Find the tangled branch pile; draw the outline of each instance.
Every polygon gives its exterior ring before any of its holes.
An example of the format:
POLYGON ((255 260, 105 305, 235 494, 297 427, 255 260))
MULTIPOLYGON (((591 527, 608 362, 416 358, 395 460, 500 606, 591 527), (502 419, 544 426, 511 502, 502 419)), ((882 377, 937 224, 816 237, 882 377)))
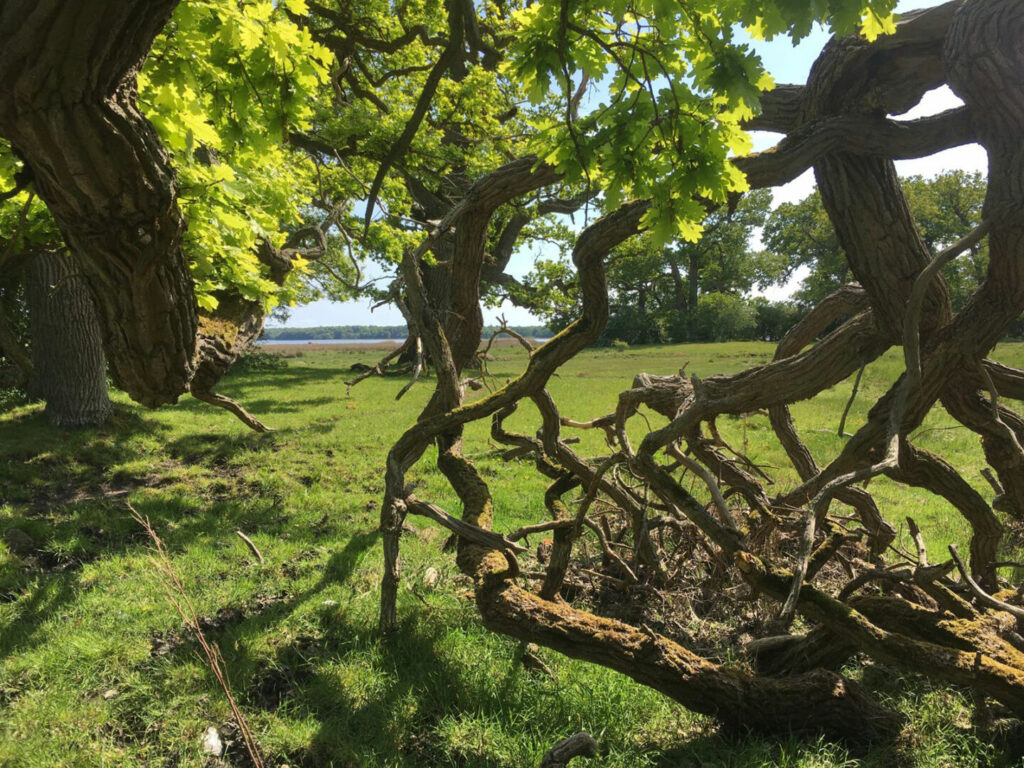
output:
POLYGON ((475 581, 476 602, 485 624, 496 631, 615 669, 728 726, 771 732, 812 730, 855 741, 879 739, 899 728, 902 718, 833 670, 857 652, 904 670, 971 689, 1024 716, 1024 640, 1018 632, 1024 609, 1016 591, 1005 589, 996 571, 1002 524, 985 499, 943 458, 912 444, 908 436, 937 405, 979 436, 999 493, 994 506, 1012 520, 1024 518, 1024 420, 999 400, 1024 398, 1024 373, 985 359, 1010 323, 1024 311, 1024 80, 1024 6, 1011 0, 959 0, 904 17, 894 35, 869 43, 860 38, 834 39, 821 53, 805 86, 783 86, 768 94, 750 128, 786 133, 774 150, 737 161, 754 188, 779 185, 811 167, 857 283, 829 297, 783 340, 772 363, 703 380, 640 374, 604 416, 582 423, 564 416, 545 387, 553 374, 599 335, 609 314, 603 262, 610 250, 637 232, 649 201, 628 202, 582 231, 572 250, 584 307, 574 324, 532 353, 524 373, 483 398, 466 402, 463 378, 481 343, 480 297, 489 222, 498 207, 554 182, 554 170, 530 157, 514 161, 477 181, 401 266, 409 327, 436 366, 436 388, 425 410, 389 451, 382 519, 386 568, 382 584, 381 629, 395 627, 401 528, 407 514, 426 514, 458 533, 458 566, 475 581), (582 568, 632 600, 656 593, 680 598, 669 606, 695 605, 694 590, 757 596, 775 607, 761 629, 773 636, 750 643, 751 667, 727 668, 701 654, 701 644, 663 619, 656 630, 578 609, 566 601, 582 568), (910 214, 892 162, 977 142, 989 152, 989 188, 981 228, 931 261, 910 214), (838 455, 821 467, 801 440, 788 407, 842 381, 896 345, 902 345, 906 369, 838 455), (894 527, 859 481, 879 474, 947 500, 971 525, 970 563, 929 564, 920 534, 916 558, 893 555, 894 527), (530 455, 550 484, 544 498, 550 519, 503 537, 491 531, 503 511, 494 507, 488 484, 461 451, 464 425, 489 418, 493 437, 517 456, 530 455), (723 442, 716 428, 716 418, 767 409, 775 434, 803 482, 774 496, 761 470, 723 442), (984 236, 992 254, 986 281, 955 317, 938 267, 984 236), (438 466, 463 504, 461 520, 406 492, 406 473, 435 444, 438 466), (961 108, 913 121, 892 120, 944 83, 966 102, 961 108), (524 535, 544 530, 553 538, 543 574, 521 572, 524 535), (599 456, 580 456, 562 428, 603 428, 609 451, 599 456), (503 424, 523 400, 532 402, 543 416, 536 437, 507 431, 503 424), (442 253, 451 285, 444 292, 427 288, 422 256, 442 253), (634 445, 627 433, 641 406, 669 419, 634 445), (680 481, 685 472, 701 478, 712 501, 705 506, 680 481), (798 613, 811 629, 803 634, 783 634, 798 613), (858 525, 845 526, 839 510, 853 508, 858 525))

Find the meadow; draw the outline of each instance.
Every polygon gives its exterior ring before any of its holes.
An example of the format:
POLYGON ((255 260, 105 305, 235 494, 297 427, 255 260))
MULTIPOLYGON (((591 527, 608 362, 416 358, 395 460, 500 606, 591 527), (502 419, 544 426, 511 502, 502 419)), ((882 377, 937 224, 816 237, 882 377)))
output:
MULTIPOLYGON (((737 736, 615 673, 540 649, 551 677, 523 667, 519 643, 484 631, 452 555, 440 551, 448 533, 419 518, 402 544, 405 579, 399 602, 400 630, 382 641, 375 632, 381 558, 377 529, 384 453, 430 396, 429 376, 396 403, 403 378, 370 379, 346 393, 353 362, 374 363, 374 351, 330 350, 287 357, 283 369, 233 371, 220 387, 277 431, 254 435, 225 413, 193 400, 150 412, 116 394, 117 412, 105 428, 63 433, 46 425, 40 404, 21 405, 0 415, 0 766, 248 766, 227 702, 164 592, 145 533, 131 515, 130 506, 147 518, 162 539, 211 640, 219 643, 234 692, 270 766, 537 766, 545 750, 565 735, 586 729, 602 744, 593 768, 696 766, 999 766, 1016 764, 1024 739, 1012 728, 994 745, 973 730, 968 696, 867 662, 846 671, 910 717, 911 723, 897 740, 858 755, 827 741, 737 736), (230 743, 222 761, 202 754, 201 735, 214 724, 230 743), (260 564, 235 531, 247 534, 265 559, 260 564)), ((565 416, 583 420, 608 413, 635 373, 728 373, 770 360, 774 347, 761 342, 590 350, 563 368, 550 387, 565 416)), ((466 450, 493 486, 499 531, 544 518, 543 482, 528 463, 504 463, 481 422, 467 429, 466 450)), ((932 558, 941 560, 947 544, 967 545, 967 526, 945 502, 880 479, 870 485, 880 507, 909 546, 903 521, 909 513, 922 525, 932 558)), ((945 457, 990 501, 993 493, 980 474, 983 462, 977 439, 939 410, 911 438, 945 457)), ((849 380, 792 409, 800 432, 821 464, 842 449, 837 427, 853 383, 849 380)), ((724 435, 758 463, 779 469, 779 489, 796 482, 763 414, 721 420, 724 435)), ((846 424, 849 433, 863 423, 868 408, 901 372, 896 350, 868 368, 846 424)), ((414 474, 419 494, 456 513, 456 501, 427 456, 414 474)), ((500 384, 525 366, 523 350, 501 346, 489 366, 491 382, 500 384)), ((1024 366, 1024 346, 1007 342, 994 355, 1003 362, 1024 366)), ((532 433, 538 416, 524 405, 509 424, 532 433)), ((581 433, 583 453, 602 451, 601 434, 581 433)))

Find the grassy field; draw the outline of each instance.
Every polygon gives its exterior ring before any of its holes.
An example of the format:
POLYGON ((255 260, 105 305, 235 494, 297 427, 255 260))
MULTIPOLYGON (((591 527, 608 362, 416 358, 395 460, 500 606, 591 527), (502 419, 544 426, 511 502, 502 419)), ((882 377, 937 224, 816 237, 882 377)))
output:
MULTIPOLYGON (((212 724, 232 738, 229 706, 164 594, 143 533, 128 511, 128 503, 149 519, 166 544, 209 635, 221 648, 235 693, 271 766, 535 766, 553 742, 580 729, 592 733, 603 747, 592 767, 690 766, 958 766, 1018 764, 1013 739, 993 747, 973 732, 965 696, 875 665, 848 670, 892 705, 912 715, 912 723, 897 741, 856 756, 830 742, 734 737, 620 675, 540 650, 555 676, 536 675, 522 667, 518 643, 483 631, 452 557, 439 551, 446 533, 417 518, 403 548, 406 579, 399 603, 401 629, 382 643, 374 633, 381 559, 376 529, 384 452, 430 395, 429 379, 395 403, 402 379, 368 380, 346 395, 350 364, 373 361, 373 352, 329 351, 291 357, 283 370, 234 373, 221 387, 278 431, 253 435, 228 415, 192 400, 152 413, 118 398, 117 414, 106 428, 65 433, 46 426, 40 405, 26 405, 0 415, 0 651, 0 766, 188 766, 248 764, 236 739, 222 763, 201 754, 201 734, 212 724), (266 558, 261 566, 234 531, 247 533, 266 558), (441 572, 436 587, 424 584, 423 573, 431 565, 441 572)), ((771 359, 768 344, 732 343, 587 352, 564 369, 550 386, 565 415, 584 420, 606 413, 636 372, 669 373, 686 364, 700 376, 734 371, 771 359)), ((482 423, 468 428, 467 450, 492 484, 500 530, 543 518, 542 481, 525 465, 501 463, 482 423)), ((886 516, 897 525, 910 513, 921 523, 936 559, 950 542, 966 545, 968 528, 944 502, 877 480, 871 488, 886 516)), ((835 431, 852 384, 846 382, 793 409, 798 426, 820 463, 837 454, 844 442, 835 431)), ((916 432, 914 442, 944 455, 989 499, 976 438, 939 412, 916 432)), ((787 466, 763 415, 721 420, 726 436, 762 465, 787 466)), ((901 369, 897 353, 868 368, 846 429, 852 433, 901 369)), ((415 476, 421 495, 455 511, 454 498, 426 459, 415 476)), ((498 350, 490 371, 499 384, 522 369, 526 356, 510 346, 498 350)), ((512 424, 532 433, 538 416, 524 405, 512 424)), ((1002 345, 998 359, 1024 365, 1024 347, 1002 345)), ((582 448, 599 453, 602 436, 586 432, 582 448)), ((796 482, 793 472, 780 471, 779 488, 796 482)))

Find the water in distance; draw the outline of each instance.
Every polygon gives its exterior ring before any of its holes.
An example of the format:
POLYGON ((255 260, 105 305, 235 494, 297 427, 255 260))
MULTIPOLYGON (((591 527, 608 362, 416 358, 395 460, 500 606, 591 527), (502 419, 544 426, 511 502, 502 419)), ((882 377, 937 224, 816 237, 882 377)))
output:
POLYGON ((389 343, 397 345, 404 343, 404 339, 259 339, 255 343, 262 346, 283 345, 318 344, 337 345, 360 344, 374 344, 389 343))

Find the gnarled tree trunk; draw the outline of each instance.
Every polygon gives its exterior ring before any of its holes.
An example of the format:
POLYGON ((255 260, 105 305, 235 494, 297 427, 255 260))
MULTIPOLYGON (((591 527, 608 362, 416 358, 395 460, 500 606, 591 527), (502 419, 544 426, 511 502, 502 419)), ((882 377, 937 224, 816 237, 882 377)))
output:
MULTIPOLYGON (((227 290, 215 312, 200 315, 189 264, 182 247, 185 223, 177 203, 178 186, 167 150, 137 104, 136 78, 148 52, 180 0, 10 0, 0 5, 0 135, 8 139, 31 173, 34 188, 55 219, 94 297, 102 342, 114 383, 148 408, 175 402, 185 392, 232 411, 252 428, 265 429, 234 402, 213 393, 212 387, 258 335, 263 323, 262 305, 227 290)), ((291 256, 300 251, 308 258, 321 254, 327 243, 320 231, 316 248, 297 248, 297 239, 278 250, 264 242, 256 254, 279 285, 292 267, 291 256)))
POLYGON ((54 0, 13 0, 0 7, 0 131, 22 155, 33 174, 35 186, 80 262, 82 275, 94 292, 106 355, 116 384, 141 403, 152 407, 174 401, 187 387, 195 369, 198 315, 191 275, 181 245, 185 225, 176 202, 177 186, 169 158, 152 125, 139 113, 135 77, 154 41, 179 0, 84 0, 72 4, 54 0))

